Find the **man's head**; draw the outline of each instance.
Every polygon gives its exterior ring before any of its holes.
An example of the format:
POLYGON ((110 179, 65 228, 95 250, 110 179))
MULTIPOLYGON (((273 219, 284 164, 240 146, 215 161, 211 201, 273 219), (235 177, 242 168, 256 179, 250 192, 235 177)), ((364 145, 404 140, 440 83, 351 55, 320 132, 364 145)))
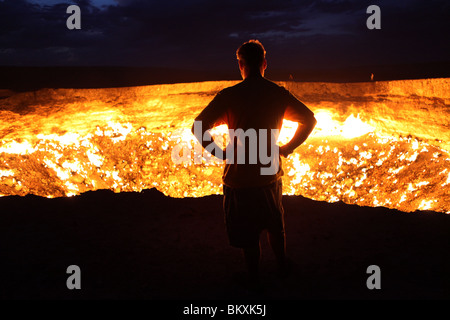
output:
POLYGON ((251 40, 246 42, 239 47, 236 53, 242 77, 245 79, 248 75, 255 74, 259 74, 264 75, 264 72, 267 66, 267 63, 265 58, 266 52, 262 44, 257 40, 251 40))

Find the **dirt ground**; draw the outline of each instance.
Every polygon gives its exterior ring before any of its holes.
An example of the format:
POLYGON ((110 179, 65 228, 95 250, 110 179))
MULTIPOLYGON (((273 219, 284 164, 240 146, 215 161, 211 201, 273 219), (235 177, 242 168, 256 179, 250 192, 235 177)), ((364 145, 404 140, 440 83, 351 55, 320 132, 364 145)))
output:
POLYGON ((154 188, 140 193, 114 193, 110 191, 89 192, 76 197, 50 199, 33 196, 0 198, 0 265, 0 299, 76 299, 211 300, 261 299, 265 301, 327 299, 450 299, 450 215, 427 212, 406 213, 382 208, 371 208, 313 201, 299 196, 283 196, 286 215, 287 251, 294 264, 293 273, 285 281, 277 278, 274 258, 263 234, 261 267, 263 292, 256 294, 250 293, 235 278, 243 269, 243 261, 240 250, 228 246, 222 212, 222 196, 177 199, 166 197, 154 188), (81 290, 69 290, 65 284, 69 276, 66 269, 71 265, 79 266, 81 273, 81 290), (366 285, 368 277, 367 268, 373 264, 380 268, 381 289, 369 290, 366 285))

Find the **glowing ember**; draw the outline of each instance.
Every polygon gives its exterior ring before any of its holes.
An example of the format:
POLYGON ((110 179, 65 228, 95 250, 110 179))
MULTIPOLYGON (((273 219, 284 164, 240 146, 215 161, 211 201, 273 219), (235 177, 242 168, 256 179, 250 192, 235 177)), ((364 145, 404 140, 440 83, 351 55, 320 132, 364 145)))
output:
MULTIPOLYGON (((110 189, 116 192, 137 191, 154 187, 171 197, 196 197, 221 193, 222 163, 204 154, 190 131, 193 119, 221 87, 230 86, 230 81, 209 83, 94 90, 57 90, 48 98, 49 92, 44 90, 34 98, 19 95, 3 100, 0 112, 0 195, 19 195, 34 194, 47 197, 73 196, 90 190, 110 189), (172 152, 183 149, 188 151, 188 157, 178 163, 173 162, 172 152), (113 92, 123 98, 119 101, 111 98, 113 92), (202 159, 202 165, 194 163, 196 155, 202 159), (21 103, 27 105, 26 109, 16 107, 21 103)), ((345 116, 319 103, 310 107, 315 112, 318 123, 311 137, 287 159, 283 159, 285 194, 300 195, 317 200, 333 202, 338 201, 367 206, 383 206, 404 211, 426 210, 450 213, 450 155, 443 142, 437 143, 412 135, 387 135, 385 128, 379 131, 375 121, 366 121, 351 107, 345 116)), ((297 124, 284 120, 278 143, 285 144, 295 132, 297 124)), ((226 125, 214 129, 212 134, 226 143, 228 138, 226 125)))

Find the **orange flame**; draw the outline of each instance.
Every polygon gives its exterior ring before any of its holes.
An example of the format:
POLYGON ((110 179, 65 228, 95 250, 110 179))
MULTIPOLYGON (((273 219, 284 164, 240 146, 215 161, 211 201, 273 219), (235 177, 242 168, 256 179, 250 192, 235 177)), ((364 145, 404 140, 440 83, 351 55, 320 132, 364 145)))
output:
MULTIPOLYGON (((101 91, 88 91, 93 95, 90 101, 77 104, 67 102, 61 110, 48 115, 48 106, 22 115, 4 109, 0 111, 0 129, 4 137, 0 144, 0 195, 18 195, 35 194, 47 197, 73 196, 90 190, 110 189, 116 192, 137 191, 155 187, 167 195, 175 197, 195 197, 221 193, 222 164, 209 161, 202 153, 202 165, 191 162, 173 163, 171 154, 176 146, 182 145, 193 159, 198 150, 196 141, 190 130, 193 119, 217 91, 214 86, 206 99, 203 94, 173 94, 166 96, 153 93, 137 101, 135 95, 123 109, 100 101, 101 91), (21 123, 28 124, 24 129, 11 131, 11 127, 19 128, 21 123)), ((448 151, 412 136, 387 136, 372 125, 362 121, 358 113, 350 113, 343 117, 325 108, 314 108, 318 123, 311 137, 282 163, 285 173, 283 180, 285 194, 305 196, 316 200, 333 202, 338 201, 367 206, 383 206, 404 211, 427 210, 450 213, 450 157, 448 151)), ((278 143, 285 144, 294 134, 298 124, 284 120, 278 143)), ((212 133, 224 146, 227 142, 227 126, 213 128, 212 133)), ((70 92, 60 91, 68 96, 80 94, 81 90, 70 92)), ((182 90, 189 91, 189 86, 185 84, 182 90)))

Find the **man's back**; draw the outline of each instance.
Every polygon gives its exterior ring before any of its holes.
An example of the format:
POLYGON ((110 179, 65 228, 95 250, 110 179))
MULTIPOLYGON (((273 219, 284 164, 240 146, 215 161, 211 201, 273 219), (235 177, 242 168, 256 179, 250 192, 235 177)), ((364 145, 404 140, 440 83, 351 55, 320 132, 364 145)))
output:
POLYGON ((285 90, 272 82, 262 77, 249 77, 237 85, 222 91, 225 101, 229 104, 226 109, 227 123, 228 127, 235 130, 240 128, 244 130, 253 129, 280 129, 284 114, 284 107, 282 101, 285 90))
POLYGON ((233 162, 228 159, 224 170, 223 181, 227 186, 236 187, 265 186, 275 181, 284 174, 281 165, 281 160, 278 154, 278 150, 273 150, 284 118, 294 121, 301 122, 312 112, 285 89, 261 76, 251 76, 238 84, 221 91, 196 119, 202 121, 203 125, 210 128, 222 124, 227 124, 232 139, 234 133, 240 132, 245 139, 233 139, 232 144, 226 148, 233 148, 234 154, 233 162), (276 162, 276 170, 269 174, 262 174, 261 168, 270 168, 276 162), (246 150, 244 156, 239 159, 238 151, 246 150), (257 141, 251 140, 256 135, 257 141))

